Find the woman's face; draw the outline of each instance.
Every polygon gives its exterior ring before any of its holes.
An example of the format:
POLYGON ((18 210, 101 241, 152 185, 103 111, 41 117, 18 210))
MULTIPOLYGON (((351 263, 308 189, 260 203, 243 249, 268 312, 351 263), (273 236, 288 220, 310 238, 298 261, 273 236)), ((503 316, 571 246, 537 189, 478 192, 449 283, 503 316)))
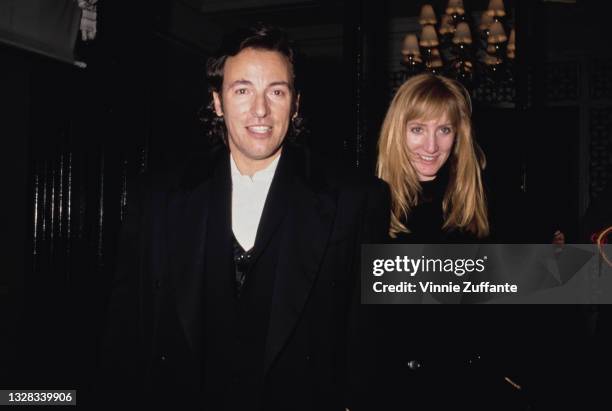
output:
POLYGON ((412 120, 407 123, 407 134, 406 139, 407 147, 412 164, 418 175, 419 181, 429 181, 435 179, 438 172, 448 159, 452 149, 456 131, 448 119, 446 115, 437 119, 426 121, 419 119, 412 120))

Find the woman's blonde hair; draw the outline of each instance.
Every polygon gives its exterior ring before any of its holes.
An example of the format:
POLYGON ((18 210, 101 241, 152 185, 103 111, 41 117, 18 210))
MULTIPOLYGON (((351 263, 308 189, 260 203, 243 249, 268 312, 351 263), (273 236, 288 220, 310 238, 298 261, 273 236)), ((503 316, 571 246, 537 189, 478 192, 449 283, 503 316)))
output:
POLYGON ((478 238, 486 237, 489 232, 486 203, 481 174, 486 164, 484 154, 473 139, 471 121, 471 102, 468 91, 458 82, 447 78, 430 74, 421 74, 411 78, 402 85, 395 95, 387 112, 379 138, 378 147, 377 175, 390 185, 392 198, 390 236, 394 238, 401 232, 410 232, 402 222, 418 203, 421 187, 416 171, 411 163, 407 146, 407 123, 416 119, 426 121, 442 118, 445 114, 455 130, 455 138, 449 160, 449 180, 442 204, 444 220, 443 230, 459 229, 471 233, 478 238))

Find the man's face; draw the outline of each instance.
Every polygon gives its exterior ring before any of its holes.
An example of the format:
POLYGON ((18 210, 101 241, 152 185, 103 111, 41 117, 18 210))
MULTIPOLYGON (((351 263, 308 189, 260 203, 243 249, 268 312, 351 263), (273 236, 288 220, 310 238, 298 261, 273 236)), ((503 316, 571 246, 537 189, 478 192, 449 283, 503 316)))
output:
POLYGON ((446 115, 440 118, 427 121, 418 119, 408 122, 407 127, 407 147, 411 160, 412 164, 416 171, 420 181, 429 181, 435 179, 438 172, 448 159, 450 155, 455 137, 455 130, 446 115))
POLYGON ((280 148, 289 128, 293 97, 292 92, 292 79, 290 63, 282 54, 272 51, 247 48, 234 56, 227 58, 224 68, 221 96, 217 93, 213 93, 216 114, 223 115, 228 134, 228 145, 239 168, 242 165, 255 171, 266 167, 280 152, 280 148))

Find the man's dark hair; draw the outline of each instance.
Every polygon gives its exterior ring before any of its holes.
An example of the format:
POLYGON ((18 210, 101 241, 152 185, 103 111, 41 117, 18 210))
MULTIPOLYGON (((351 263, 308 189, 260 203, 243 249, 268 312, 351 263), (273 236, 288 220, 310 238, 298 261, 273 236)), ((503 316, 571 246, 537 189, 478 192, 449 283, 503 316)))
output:
POLYGON ((225 36, 218 51, 206 61, 206 76, 210 100, 206 107, 202 109, 200 118, 205 128, 205 134, 215 141, 220 136, 227 145, 227 133, 223 118, 216 115, 214 108, 214 101, 212 97, 212 92, 216 92, 221 96, 225 63, 228 57, 235 56, 245 49, 250 48, 254 49, 279 52, 287 59, 290 69, 291 81, 290 85, 293 97, 291 117, 292 119, 287 138, 293 140, 300 135, 303 130, 303 120, 299 115, 293 116, 297 111, 297 102, 299 90, 296 86, 295 64, 296 54, 289 40, 285 31, 279 28, 259 23, 252 27, 239 29, 225 36))

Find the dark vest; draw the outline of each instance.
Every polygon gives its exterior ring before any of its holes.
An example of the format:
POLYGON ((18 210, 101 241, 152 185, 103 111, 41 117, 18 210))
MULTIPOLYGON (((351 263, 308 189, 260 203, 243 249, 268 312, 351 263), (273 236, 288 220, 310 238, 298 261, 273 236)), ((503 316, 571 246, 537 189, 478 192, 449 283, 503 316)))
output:
POLYGON ((261 253, 256 244, 252 251, 253 257, 247 261, 241 260, 231 228, 231 191, 228 183, 224 186, 221 181, 229 182, 229 167, 226 175, 216 179, 218 197, 213 200, 210 211, 205 254, 204 328, 205 342, 203 365, 204 384, 203 397, 207 409, 221 410, 258 409, 264 380, 263 376, 265 348, 270 314, 270 306, 274 284, 274 276, 280 240, 274 237, 261 253), (237 293, 237 280, 243 270, 244 282, 237 293))

